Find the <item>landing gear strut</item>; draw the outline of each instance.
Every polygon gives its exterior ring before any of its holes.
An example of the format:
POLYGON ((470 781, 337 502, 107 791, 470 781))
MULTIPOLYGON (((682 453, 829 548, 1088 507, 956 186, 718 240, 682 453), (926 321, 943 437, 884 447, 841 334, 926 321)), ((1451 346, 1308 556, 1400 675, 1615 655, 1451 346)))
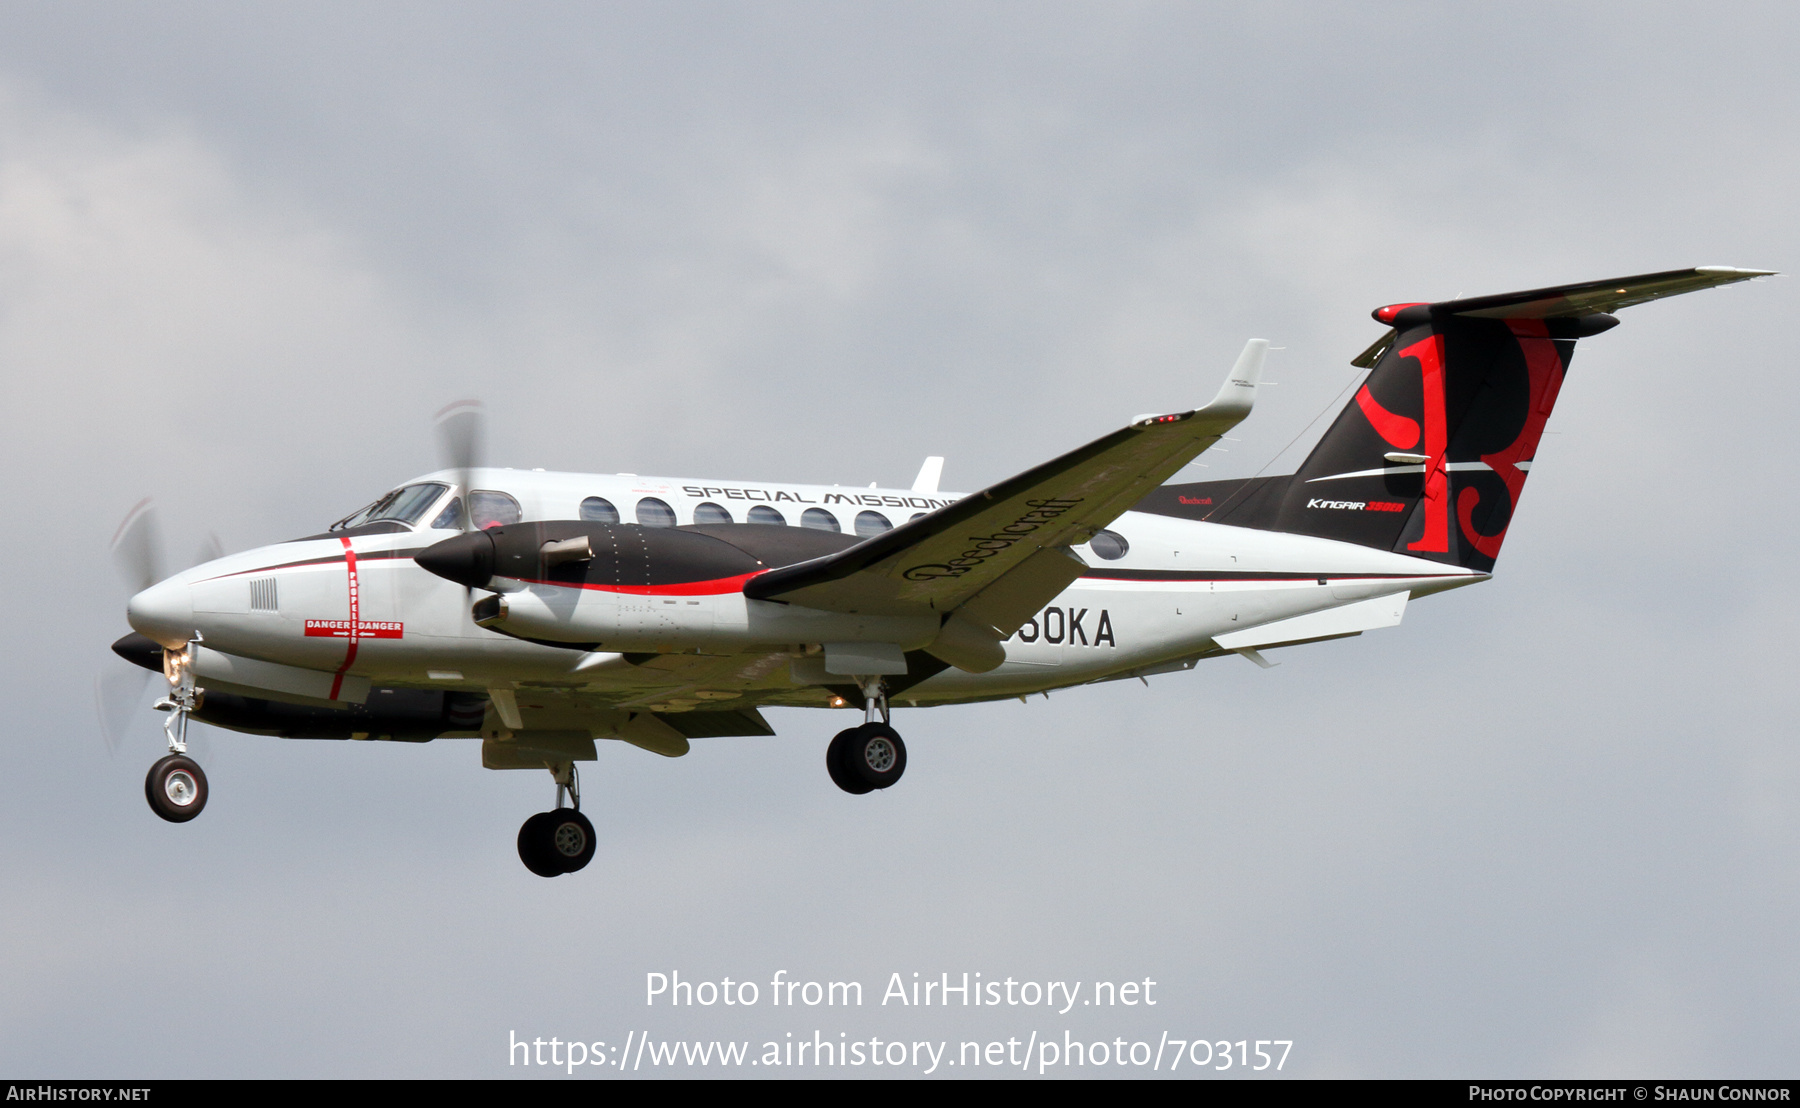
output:
POLYGON ((198 708, 204 691, 196 687, 192 664, 192 649, 198 642, 198 638, 179 651, 164 650, 164 674, 170 685, 170 694, 156 702, 155 709, 169 713, 164 725, 169 754, 152 765, 145 783, 147 801, 154 812, 165 821, 180 823, 191 820, 200 814, 209 798, 206 777, 198 764, 187 756, 186 732, 189 714, 198 708))
POLYGON ((906 749, 901 737, 888 723, 889 708, 884 685, 879 677, 860 680, 865 699, 865 724, 845 730, 834 737, 827 749, 827 769, 834 783, 847 792, 858 795, 889 787, 898 782, 906 767, 906 749))
POLYGON ((550 767, 557 786, 556 806, 554 810, 533 815, 526 820, 519 832, 517 846, 521 860, 530 871, 542 877, 552 877, 581 870, 594 856, 597 844, 592 824, 581 814, 578 775, 573 762, 562 762, 550 767), (564 808, 565 794, 574 806, 564 808))

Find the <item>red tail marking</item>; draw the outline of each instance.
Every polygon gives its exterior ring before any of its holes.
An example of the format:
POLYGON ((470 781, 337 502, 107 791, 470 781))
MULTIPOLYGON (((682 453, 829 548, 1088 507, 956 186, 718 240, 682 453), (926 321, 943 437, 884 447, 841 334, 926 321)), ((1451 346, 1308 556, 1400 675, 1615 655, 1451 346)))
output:
POLYGON ((1366 383, 1356 395, 1355 399, 1367 419, 1380 436, 1393 447, 1403 450, 1410 450, 1419 443, 1421 434, 1418 422, 1387 410, 1376 401, 1366 383))
POLYGON ((1447 446, 1444 374, 1444 342, 1442 334, 1434 334, 1398 352, 1399 356, 1416 358, 1420 364, 1423 399, 1423 451, 1428 457, 1423 490, 1424 530, 1420 539, 1407 545, 1407 550, 1425 552, 1448 552, 1448 496, 1449 480, 1444 468, 1444 456, 1447 446))
MULTIPOLYGON (((1526 476, 1517 466, 1518 462, 1534 458, 1540 438, 1559 391, 1563 373, 1563 364, 1543 320, 1520 319, 1506 321, 1523 352, 1529 376, 1529 405, 1524 423, 1515 441, 1502 451, 1481 457, 1502 480, 1512 507, 1516 509, 1526 476)), ((1494 535, 1480 535, 1473 526, 1472 513, 1480 504, 1481 494, 1473 487, 1464 487, 1457 497, 1458 518, 1465 537, 1474 547, 1489 558, 1496 558, 1506 533, 1506 526, 1494 535)))

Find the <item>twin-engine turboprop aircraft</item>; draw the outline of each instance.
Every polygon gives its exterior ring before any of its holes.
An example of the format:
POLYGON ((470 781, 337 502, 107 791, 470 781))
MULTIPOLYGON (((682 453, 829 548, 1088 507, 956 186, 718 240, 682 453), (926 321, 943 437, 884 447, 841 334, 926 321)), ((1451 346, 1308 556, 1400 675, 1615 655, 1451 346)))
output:
POLYGON ((760 705, 860 708, 865 719, 829 741, 826 769, 839 787, 856 794, 895 785, 907 762, 890 710, 984 700, 1187 669, 1201 659, 1235 653, 1266 666, 1261 651, 1397 625, 1410 600, 1488 579, 1577 341, 1617 325, 1612 310, 1765 275, 1765 271, 1705 267, 1494 296, 1377 308, 1387 332, 1353 363, 1371 372, 1295 475, 1164 485, 1251 411, 1267 343, 1251 339, 1215 398, 1199 409, 1150 416, 972 495, 938 492, 941 459, 929 459, 911 490, 501 470, 479 466, 479 413, 463 407, 440 420, 450 466, 395 489, 319 534, 210 560, 163 580, 147 569, 148 516, 129 518, 114 546, 139 585, 117 653, 166 677, 169 752, 145 782, 151 808, 173 823, 196 817, 207 800, 206 776, 186 754, 186 721, 289 738, 478 739, 488 769, 549 769, 557 786, 556 808, 527 819, 517 840, 523 862, 544 877, 581 869, 595 853, 595 831, 580 811, 576 764, 596 758, 595 739, 618 739, 673 758, 697 738, 772 734, 760 705))

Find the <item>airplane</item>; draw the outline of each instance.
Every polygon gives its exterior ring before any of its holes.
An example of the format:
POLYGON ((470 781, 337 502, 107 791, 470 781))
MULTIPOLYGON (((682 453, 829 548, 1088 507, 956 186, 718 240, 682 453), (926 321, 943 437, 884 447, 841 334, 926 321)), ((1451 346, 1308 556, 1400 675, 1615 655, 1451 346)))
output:
POLYGON ((863 715, 826 744, 828 777, 852 795, 893 787, 908 765, 894 710, 1020 697, 1086 684, 1191 670, 1202 659, 1235 655, 1267 667, 1264 651, 1397 626, 1411 601, 1489 579, 1578 340, 1613 328, 1622 307, 1770 275, 1773 271, 1700 267, 1489 296, 1385 305, 1371 313, 1386 331, 1352 363, 1370 372, 1294 474, 1168 484, 1252 411, 1268 342, 1251 339, 1213 399, 1198 409, 1143 415, 1102 437, 975 493, 940 492, 942 458, 929 458, 910 489, 498 469, 483 465, 479 405, 452 405, 437 422, 446 466, 393 489, 317 534, 220 557, 162 579, 155 565, 153 516, 134 511, 115 537, 114 552, 135 590, 116 654, 164 677, 167 753, 146 776, 147 802, 167 822, 191 821, 207 804, 208 779, 187 752, 188 721, 269 737, 401 741, 478 739, 485 768, 549 770, 556 806, 524 821, 516 845, 526 868, 545 878, 581 870, 596 853, 596 833, 581 809, 577 763, 596 760, 596 740, 617 740, 672 758, 701 738, 773 735, 760 707, 846 708, 863 715))

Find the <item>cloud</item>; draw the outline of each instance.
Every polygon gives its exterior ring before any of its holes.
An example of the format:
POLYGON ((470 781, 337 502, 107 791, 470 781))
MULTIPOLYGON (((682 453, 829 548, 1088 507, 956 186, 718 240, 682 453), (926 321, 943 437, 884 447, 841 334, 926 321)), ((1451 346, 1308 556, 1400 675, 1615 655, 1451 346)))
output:
MULTIPOLYGON (((1378 304, 1701 263, 1785 265, 1793 93, 1780 28, 1747 9, 1699 24, 1615 8, 1561 15, 1558 35, 1512 16, 1224 11, 1148 4, 1100 27, 1090 9, 865 12, 548 13, 373 14, 354 50, 335 50, 352 9, 250 17, 32 15, 0 51, 0 359, 14 711, 0 869, 13 907, 0 924, 0 1056, 40 1073, 125 1074, 501 1074, 507 1029, 621 1040, 627 1030, 778 1037, 819 1020, 643 1009, 642 974, 854 976, 876 991, 891 972, 1161 980, 1168 1008, 1070 1020, 1081 1032, 1296 1039, 1292 1073, 1392 1075, 1778 1071, 1792 1042, 1793 806, 1786 597, 1787 286, 1773 282, 1631 309, 1620 329, 1583 345, 1494 582, 1410 606, 1401 628, 1286 652, 1267 673, 1236 660, 1034 700, 901 714, 913 759, 903 787, 860 802, 832 790, 819 763, 837 714, 775 711, 779 739, 707 741, 676 762, 608 743, 585 785, 604 846, 581 879, 535 880, 512 857, 517 823, 551 799, 543 776, 481 771, 472 744, 314 744, 219 734, 213 802, 202 821, 165 828, 138 801, 150 739, 107 760, 88 720, 89 682, 123 624, 104 544, 128 505, 155 492, 179 554, 212 528, 233 548, 310 531, 433 462, 427 416, 449 398, 484 396, 501 464, 857 482, 906 480, 924 453, 948 454, 952 488, 998 479, 1148 411, 1204 399, 1250 334, 1275 339, 1274 388, 1210 477, 1261 467, 1340 392, 1378 304)), ((904 1015, 871 1007, 823 1027, 986 1039, 1040 1026, 1015 1011, 904 1015)))

